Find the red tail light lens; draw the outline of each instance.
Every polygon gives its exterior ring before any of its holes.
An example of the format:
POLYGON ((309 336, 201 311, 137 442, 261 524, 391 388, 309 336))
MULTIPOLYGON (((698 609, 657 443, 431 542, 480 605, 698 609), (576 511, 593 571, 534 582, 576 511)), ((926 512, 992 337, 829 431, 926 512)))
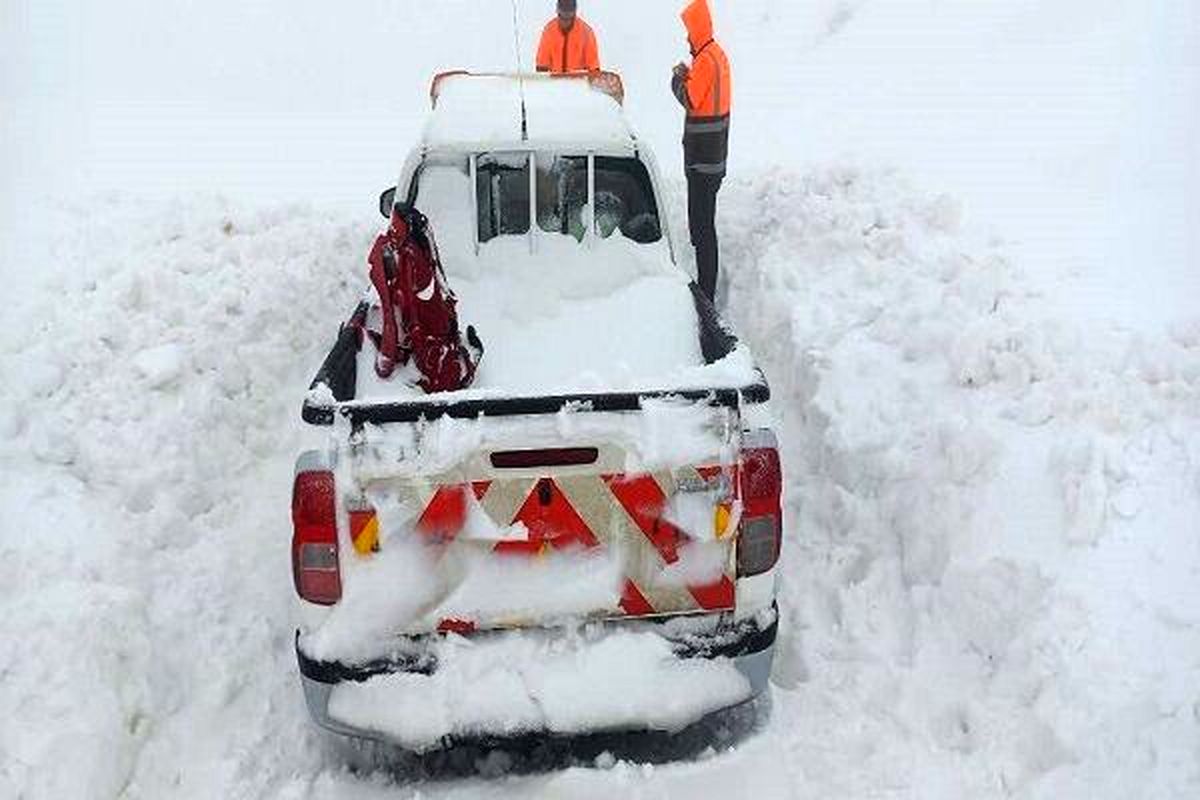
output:
POLYGON ((763 431, 748 437, 748 444, 754 445, 743 450, 740 474, 740 486, 743 505, 743 517, 739 533, 737 559, 739 577, 749 577, 767 572, 775 566, 780 555, 782 531, 781 520, 782 470, 775 439, 769 432, 763 431))
POLYGON ((781 465, 778 451, 775 447, 747 449, 743 451, 741 479, 742 479, 742 497, 749 515, 753 516, 760 512, 765 513, 779 512, 782 489, 781 465))
POLYGON ((323 605, 333 605, 340 600, 341 595, 336 518, 334 479, 332 472, 322 471, 299 472, 294 481, 292 508, 293 523, 292 558, 294 583, 298 595, 306 601, 323 605))

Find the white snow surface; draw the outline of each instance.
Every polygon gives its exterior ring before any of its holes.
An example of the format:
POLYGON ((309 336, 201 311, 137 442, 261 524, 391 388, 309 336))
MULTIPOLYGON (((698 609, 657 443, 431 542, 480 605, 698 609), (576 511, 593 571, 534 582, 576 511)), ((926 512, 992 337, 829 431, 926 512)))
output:
POLYGON ((581 631, 573 635, 549 637, 531 633, 472 641, 450 636, 436 647, 439 669, 431 677, 417 674, 379 676, 360 684, 346 684, 333 689, 329 711, 334 720, 396 739, 414 750, 426 749, 444 737, 485 733, 514 735, 533 731, 566 734, 639 725, 659 730, 677 730, 706 712, 738 703, 749 695, 749 684, 727 659, 679 660, 673 655, 669 642, 652 632, 617 632, 592 641, 581 631))
MULTIPOLYGON (((566 623, 605 610, 618 611, 623 578, 621 561, 607 555, 555 553, 533 562, 522 559, 499 559, 486 548, 471 546, 465 539, 436 562, 397 528, 412 528, 406 519, 398 526, 381 510, 382 549, 377 559, 357 559, 347 548, 343 557, 344 597, 320 626, 302 639, 303 650, 314 659, 362 664, 387 656, 395 647, 397 633, 424 633, 435 629, 442 620, 471 620, 485 627, 522 625, 533 619, 549 625, 566 623)), ((483 530, 480 517, 486 517, 480 508, 472 521, 475 535, 528 539, 514 531, 483 530)))
POLYGON ((616 448, 624 456, 618 470, 630 474, 675 468, 681 465, 711 465, 729 463, 735 458, 732 412, 704 404, 670 398, 644 401, 640 413, 596 413, 583 406, 569 405, 556 414, 533 417, 484 417, 473 420, 458 420, 445 417, 408 426, 367 426, 363 429, 360 452, 346 467, 353 470, 352 479, 365 484, 374 480, 441 474, 460 467, 469 459, 485 459, 488 452, 507 449, 529 449, 587 445, 601 445, 616 448))
MULTIPOLYGON (((789 502, 772 719, 756 738, 698 761, 653 768, 607 761, 539 776, 408 785, 345 772, 306 721, 293 658, 287 549, 291 460, 304 441, 297 406, 336 325, 362 290, 373 198, 419 131, 430 74, 449 65, 501 69, 512 60, 506 5, 442 0, 439 13, 404 13, 375 0, 347 4, 332 25, 327 7, 210 3, 201 8, 117 3, 4 4, 0 90, 19 112, 2 115, 0 271, 6 290, 0 359, 0 553, 8 575, 0 588, 0 796, 38 798, 728 796, 796 797, 1185 798, 1200 795, 1200 345, 1195 259, 1197 12, 1193 3, 821 0, 807 4, 716 3, 717 22, 739 73, 733 173, 720 197, 727 313, 761 359, 777 397, 789 502)), ((625 73, 630 110, 674 174, 679 116, 663 95, 669 65, 684 56, 673 3, 583 7, 602 35, 602 56, 625 73), (648 46, 647 30, 680 49, 648 46)), ((549 10, 521 5, 525 51, 549 10)))
POLYGON ((579 147, 582 143, 619 152, 632 150, 634 139, 629 123, 615 99, 591 86, 586 79, 564 79, 532 74, 522 78, 486 75, 446 76, 439 85, 438 99, 425 128, 423 140, 430 148, 504 144, 520 146, 525 140, 540 146, 579 147))
MULTIPOLYGON (((670 264, 666 243, 639 245, 620 237, 585 244, 567 236, 537 234, 536 253, 531 255, 526 237, 501 237, 482 246, 479 256, 460 254, 457 246, 447 247, 448 280, 457 297, 460 327, 475 326, 486 348, 475 380, 468 389, 434 396, 437 401, 484 397, 744 387, 758 380, 748 353, 739 350, 709 366, 701 355, 697 312, 686 274, 670 264)), ((403 373, 382 381, 374 371, 375 348, 369 345, 360 350, 356 402, 424 398, 422 391, 403 373)))
MULTIPOLYGON (((759 381, 750 353, 742 346, 713 364, 705 364, 700 350, 697 315, 687 273, 671 262, 671 246, 665 236, 656 243, 638 244, 615 232, 607 239, 589 235, 583 240, 535 229, 532 236, 501 236, 476 247, 476 221, 471 212, 471 187, 464 156, 433 159, 420 174, 418 204, 429 220, 450 287, 457 297, 460 327, 475 326, 486 349, 472 386, 432 398, 440 402, 495 396, 520 396, 742 387, 759 381)), ((366 402, 423 398, 415 368, 409 365, 383 381, 374 372, 376 349, 368 345, 359 352, 355 401, 366 402)), ((370 323, 377 330, 376 311, 370 323)))

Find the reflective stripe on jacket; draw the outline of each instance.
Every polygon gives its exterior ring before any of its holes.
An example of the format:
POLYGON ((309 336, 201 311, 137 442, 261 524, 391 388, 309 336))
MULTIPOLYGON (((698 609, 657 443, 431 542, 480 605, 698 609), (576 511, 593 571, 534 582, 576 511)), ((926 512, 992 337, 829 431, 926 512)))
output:
POLYGON ((563 32, 557 18, 551 20, 544 28, 538 49, 536 62, 537 70, 543 72, 559 73, 581 71, 598 71, 600 67, 597 39, 591 27, 577 16, 569 31, 563 32))

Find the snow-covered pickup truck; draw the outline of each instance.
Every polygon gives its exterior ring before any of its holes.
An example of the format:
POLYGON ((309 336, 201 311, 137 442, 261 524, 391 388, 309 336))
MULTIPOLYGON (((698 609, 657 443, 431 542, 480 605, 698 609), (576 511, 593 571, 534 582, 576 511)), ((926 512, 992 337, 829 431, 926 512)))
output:
MULTIPOLYGON (((433 113, 397 184, 401 194, 429 217, 463 324, 474 324, 487 348, 473 387, 427 396, 401 377, 381 381, 373 370, 374 348, 347 323, 309 391, 303 415, 325 443, 299 456, 294 480, 292 561, 301 614, 295 645, 306 699, 314 721, 330 731, 422 751, 464 739, 638 729, 671 731, 760 695, 768 684, 776 632, 775 573, 782 535, 780 464, 767 407, 769 392, 760 370, 677 263, 653 156, 625 119, 620 78, 610 74, 563 78, 448 73, 433 82, 433 113)), ((379 312, 368 295, 355 312, 355 323, 377 324, 379 312)), ((380 199, 385 215, 395 199, 394 188, 380 199)))

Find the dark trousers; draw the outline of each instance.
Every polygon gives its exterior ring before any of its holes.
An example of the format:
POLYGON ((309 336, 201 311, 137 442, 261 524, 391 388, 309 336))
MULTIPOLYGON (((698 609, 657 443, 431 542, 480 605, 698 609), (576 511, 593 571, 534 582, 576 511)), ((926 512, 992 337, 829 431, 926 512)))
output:
POLYGON ((717 196, 724 176, 702 174, 689 170, 687 174, 689 227, 691 242, 695 248, 699 287, 710 299, 715 300, 719 263, 719 246, 715 223, 717 196))

